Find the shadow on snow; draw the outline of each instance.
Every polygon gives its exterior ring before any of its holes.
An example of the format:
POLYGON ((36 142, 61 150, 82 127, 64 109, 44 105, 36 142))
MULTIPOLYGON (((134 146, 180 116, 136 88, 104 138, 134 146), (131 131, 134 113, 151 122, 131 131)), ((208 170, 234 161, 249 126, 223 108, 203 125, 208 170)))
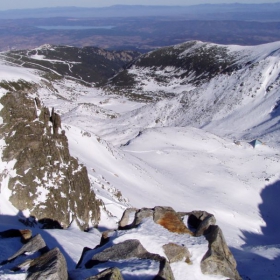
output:
POLYGON ((280 221, 279 217, 280 209, 280 181, 276 182, 266 186, 261 193, 262 202, 259 206, 259 212, 266 225, 261 227, 261 234, 246 231, 242 231, 243 237, 242 237, 245 243, 242 247, 243 250, 239 250, 235 248, 231 248, 232 253, 233 253, 238 261, 238 270, 243 278, 243 280, 251 279, 254 280, 259 280, 268 279, 272 280, 280 278, 280 221))

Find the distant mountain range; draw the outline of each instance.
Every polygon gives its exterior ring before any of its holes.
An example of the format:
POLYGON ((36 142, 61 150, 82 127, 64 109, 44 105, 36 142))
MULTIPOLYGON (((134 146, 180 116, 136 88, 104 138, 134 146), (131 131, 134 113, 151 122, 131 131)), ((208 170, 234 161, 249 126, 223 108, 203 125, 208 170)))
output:
POLYGON ((80 17, 78 18, 93 17, 105 18, 112 17, 138 17, 179 16, 186 19, 222 20, 247 20, 268 21, 279 20, 280 3, 252 4, 243 4, 235 3, 233 4, 207 4, 187 6, 155 6, 133 5, 117 5, 108 7, 96 8, 72 7, 61 7, 32 9, 19 9, 0 11, 0 19, 38 18, 59 17, 80 17))

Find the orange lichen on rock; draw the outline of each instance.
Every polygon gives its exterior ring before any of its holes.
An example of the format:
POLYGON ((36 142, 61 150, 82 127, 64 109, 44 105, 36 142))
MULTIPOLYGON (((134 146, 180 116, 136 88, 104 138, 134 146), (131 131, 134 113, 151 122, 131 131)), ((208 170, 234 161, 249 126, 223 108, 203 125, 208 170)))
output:
POLYGON ((164 208, 158 209, 161 207, 156 207, 155 211, 154 220, 157 224, 159 224, 171 232, 182 234, 188 233, 189 234, 193 236, 193 232, 189 229, 186 226, 175 211, 172 209, 168 209, 164 208))

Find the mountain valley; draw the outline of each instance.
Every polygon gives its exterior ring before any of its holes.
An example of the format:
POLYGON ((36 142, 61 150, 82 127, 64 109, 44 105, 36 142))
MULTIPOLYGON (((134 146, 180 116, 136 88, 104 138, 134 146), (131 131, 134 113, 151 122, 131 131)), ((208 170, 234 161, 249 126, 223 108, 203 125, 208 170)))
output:
MULTIPOLYGON (((46 168, 46 174, 40 171, 41 177, 27 163, 20 169, 16 168, 20 162, 6 156, 6 146, 11 145, 13 138, 25 137, 12 131, 16 125, 9 127, 9 114, 20 112, 3 100, 9 96, 26 95, 31 105, 25 110, 40 110, 34 104, 36 97, 52 116, 52 108, 62 118, 59 132, 66 136, 75 169, 63 169, 60 178, 69 178, 69 186, 73 180, 71 175, 81 171, 83 166, 87 169, 89 193, 94 191, 100 212, 98 226, 94 229, 94 222, 86 224, 87 233, 78 230, 85 221, 78 215, 73 220, 62 223, 63 229, 43 229, 36 217, 38 223, 31 229, 35 233, 40 233, 53 247, 58 246, 66 258, 69 275, 74 279, 85 279, 97 273, 97 269, 86 270, 84 260, 79 269, 75 269, 84 248, 98 246, 101 233, 107 230, 117 230, 125 208, 156 209, 155 206, 169 206, 179 213, 200 210, 213 214, 237 263, 237 269, 242 279, 279 279, 280 252, 279 239, 280 228, 277 223, 279 187, 280 137, 280 42, 254 46, 221 45, 197 41, 190 41, 181 44, 161 48, 142 54, 130 51, 117 52, 94 48, 83 48, 47 45, 24 51, 1 52, 0 57, 1 129, 1 160, 0 231, 25 227, 18 219, 30 219, 33 207, 17 206, 11 198, 14 193, 12 184, 27 188, 30 197, 37 196, 37 206, 42 209, 46 206, 50 187, 43 179, 58 174, 59 170, 46 168), (32 171, 36 175, 26 181, 20 178, 32 171), (78 245, 70 246, 74 241, 78 245)), ((190 252, 192 265, 181 262, 171 265, 175 279, 228 279, 228 275, 203 275, 200 270, 200 261, 207 250, 207 244, 203 236, 185 243, 179 235, 172 236, 147 218, 138 228, 113 232, 111 244, 121 243, 130 237, 140 239, 145 248, 155 254, 165 254, 158 246, 163 242, 160 238, 187 245, 190 252), (149 228, 153 231, 158 238, 152 237, 149 228), (156 245, 151 245, 148 241, 153 239, 156 245)), ((141 265, 127 261, 118 265, 125 279, 153 279, 159 269, 152 258, 141 265), (132 269, 136 264, 141 267, 139 274, 132 269)), ((27 273, 23 269, 15 274, 9 270, 11 266, 0 266, 0 279, 25 279, 27 273)), ((56 161, 65 161, 65 152, 57 141, 55 145, 58 152, 48 154, 40 148, 41 158, 57 155, 56 161)), ((77 189, 77 194, 68 196, 72 215, 84 199, 77 189)), ((42 118, 33 114, 29 124, 18 117, 34 134, 33 123, 41 126, 42 118)), ((1 261, 13 254, 6 248, 5 241, 0 238, 1 261)), ((53 123, 47 121, 46 128, 41 128, 51 140, 53 123)), ((93 213, 93 209, 88 201, 88 215, 93 213)))

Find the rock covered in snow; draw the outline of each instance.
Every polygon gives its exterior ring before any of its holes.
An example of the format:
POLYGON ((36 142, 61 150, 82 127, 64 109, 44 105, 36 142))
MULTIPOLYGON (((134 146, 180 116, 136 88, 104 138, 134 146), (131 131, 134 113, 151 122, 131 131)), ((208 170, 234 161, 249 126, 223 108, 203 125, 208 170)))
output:
POLYGON ((2 97, 0 101, 3 107, 0 113, 4 123, 0 127, 0 131, 6 144, 3 153, 3 160, 9 162, 14 162, 14 175, 9 177, 8 187, 11 192, 10 200, 15 207, 21 211, 27 210, 47 227, 67 227, 75 218, 80 228, 84 230, 90 227, 97 225, 99 218, 99 202, 95 199, 95 194, 91 188, 86 168, 78 163, 76 159, 71 156, 69 152, 67 137, 63 134, 59 134, 59 130, 61 123, 60 117, 53 111, 51 118, 47 108, 38 109, 38 97, 36 102, 24 92, 10 92, 2 97), (53 127, 53 134, 50 128, 53 127))

